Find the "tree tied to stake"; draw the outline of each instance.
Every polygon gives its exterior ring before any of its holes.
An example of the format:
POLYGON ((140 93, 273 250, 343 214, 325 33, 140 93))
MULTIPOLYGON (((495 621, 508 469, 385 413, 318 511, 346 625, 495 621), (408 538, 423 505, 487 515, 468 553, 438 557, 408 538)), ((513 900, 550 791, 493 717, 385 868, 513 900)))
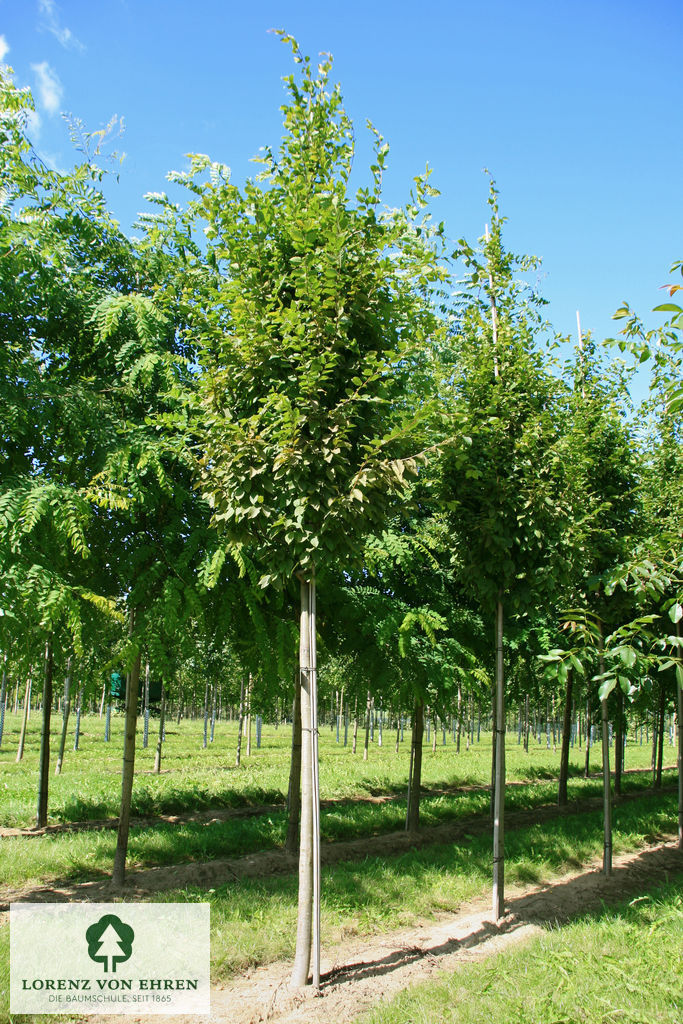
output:
MULTIPOLYGON (((433 229, 424 211, 433 190, 426 174, 418 177, 406 210, 381 210, 381 181, 389 148, 373 127, 374 151, 370 183, 351 194, 350 180, 355 147, 352 124, 344 110, 339 86, 327 89, 332 60, 324 55, 316 73, 291 36, 280 35, 291 47, 300 72, 285 79, 290 101, 283 107, 285 133, 278 154, 264 150, 262 172, 241 189, 231 183, 228 168, 201 156, 193 157, 190 173, 171 176, 194 193, 183 213, 165 197, 156 197, 163 209, 149 228, 177 270, 166 290, 168 301, 179 303, 187 346, 196 352, 200 370, 188 428, 201 476, 201 489, 213 508, 213 517, 234 556, 245 550, 259 569, 261 587, 280 586, 295 573, 301 578, 306 622, 315 601, 315 572, 342 560, 359 561, 368 531, 382 527, 391 495, 402 489, 406 476, 416 471, 415 453, 406 446, 420 417, 406 397, 406 381, 428 360, 423 348, 435 325, 431 292, 445 278, 437 243, 441 228, 433 229), (207 242, 200 248, 192 237, 200 225, 207 242)), ((302 837, 300 916, 312 916, 309 878, 310 837, 302 837)), ((297 984, 307 983, 310 951, 299 943, 294 979, 297 984)), ((316 664, 301 664, 301 683, 307 705, 316 664)), ((315 707, 305 727, 315 739, 315 707)), ((302 824, 315 817, 302 807, 302 824)), ((303 944, 309 944, 307 929, 299 929, 303 944)), ((318 770, 313 750, 310 770, 318 770)))

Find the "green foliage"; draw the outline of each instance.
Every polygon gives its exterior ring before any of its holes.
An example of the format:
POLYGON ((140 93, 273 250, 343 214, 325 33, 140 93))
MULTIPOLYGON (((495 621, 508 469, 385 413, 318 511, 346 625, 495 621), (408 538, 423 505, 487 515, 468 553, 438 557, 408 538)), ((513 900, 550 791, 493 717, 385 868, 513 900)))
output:
MULTIPOLYGON (((616 343, 622 352, 630 352, 639 363, 652 362, 652 390, 663 399, 668 414, 675 415, 683 409, 683 382, 681 373, 683 346, 683 307, 672 301, 655 306, 653 311, 672 314, 659 326, 648 330, 626 302, 614 313, 614 319, 627 321, 620 332, 621 337, 616 343)), ((676 283, 665 286, 671 298, 683 289, 682 285, 676 283)), ((671 265, 670 274, 683 274, 683 262, 678 260, 671 265)))
POLYGON ((530 260, 517 258, 504 249, 495 189, 491 188, 492 230, 480 253, 462 241, 456 255, 462 256, 471 272, 452 333, 441 395, 459 434, 445 452, 441 466, 440 494, 453 539, 454 559, 463 588, 474 596, 488 615, 501 597, 510 610, 519 613, 541 604, 559 586, 565 558, 561 541, 568 511, 563 500, 563 462, 559 449, 561 433, 558 385, 536 343, 542 328, 536 296, 513 278, 514 271, 529 269, 530 260))
POLYGON ((373 129, 375 157, 368 184, 349 194, 354 144, 352 124, 343 108, 339 87, 328 87, 332 59, 324 57, 316 71, 287 36, 300 72, 285 79, 290 100, 283 108, 285 132, 277 157, 266 148, 261 175, 240 189, 230 182, 228 169, 195 156, 189 174, 172 176, 196 196, 182 215, 160 196, 163 211, 149 229, 176 261, 177 285, 168 292, 175 299, 179 288, 185 321, 183 336, 202 364, 193 424, 204 492, 213 507, 213 520, 233 544, 251 547, 263 568, 261 586, 342 557, 360 558, 366 533, 383 522, 388 494, 402 489, 405 474, 415 471, 414 459, 405 458, 404 441, 414 428, 415 408, 406 404, 406 383, 416 349, 435 324, 423 294, 443 278, 424 211, 432 190, 425 175, 417 178, 416 193, 406 211, 381 211, 381 183, 388 147, 373 129), (201 228, 208 242, 206 254, 191 241, 201 228))

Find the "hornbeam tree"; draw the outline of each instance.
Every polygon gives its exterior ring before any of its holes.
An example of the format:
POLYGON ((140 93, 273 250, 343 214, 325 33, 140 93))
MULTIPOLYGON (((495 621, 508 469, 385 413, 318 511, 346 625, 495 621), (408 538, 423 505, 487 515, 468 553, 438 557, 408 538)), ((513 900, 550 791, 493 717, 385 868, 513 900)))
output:
POLYGON ((284 35, 300 72, 285 79, 290 100, 283 108, 285 134, 278 153, 265 149, 262 174, 239 188, 231 183, 227 167, 195 156, 189 174, 172 176, 196 195, 183 213, 163 197, 155 197, 163 207, 149 234, 174 255, 179 275, 166 288, 169 301, 177 302, 186 321, 185 334, 201 365, 193 426, 203 491, 213 506, 213 519, 236 555, 248 548, 264 588, 298 576, 300 588, 300 687, 303 731, 299 907, 294 984, 306 985, 313 946, 313 982, 319 984, 319 868, 316 677, 316 587, 330 564, 361 558, 365 534, 382 526, 389 493, 400 490, 418 455, 407 446, 416 414, 403 400, 409 375, 415 370, 418 349, 433 327, 426 296, 443 276, 425 208, 433 191, 422 174, 405 210, 382 212, 381 188, 388 147, 373 128, 374 155, 369 184, 350 192, 355 137, 338 86, 328 87, 332 60, 325 56, 315 72, 292 38, 284 35), (206 252, 192 239, 197 228, 206 239, 206 252))
POLYGON ((618 342, 621 351, 630 351, 640 364, 650 361, 651 370, 650 397, 645 407, 649 417, 643 478, 643 495, 646 527, 644 541, 619 581, 622 586, 629 585, 640 594, 644 589, 655 594, 661 581, 670 602, 668 618, 674 624, 675 634, 667 636, 671 627, 665 615, 658 620, 668 628, 660 631, 660 642, 669 647, 672 661, 678 660, 676 667, 676 708, 678 727, 679 818, 679 847, 683 849, 683 680, 681 629, 683 602, 681 590, 683 519, 683 441, 680 412, 683 407, 683 307, 680 302, 683 285, 678 282, 683 272, 683 261, 679 260, 671 266, 671 273, 676 275, 676 281, 665 286, 671 300, 655 307, 653 311, 667 314, 665 322, 649 330, 626 303, 614 314, 614 319, 625 321, 618 342))
POLYGON ((443 505, 453 537, 453 561, 462 585, 477 601, 485 618, 492 624, 495 639, 493 913, 497 920, 504 913, 504 801, 505 767, 504 613, 511 619, 542 603, 556 586, 563 562, 559 540, 566 515, 561 496, 562 467, 557 452, 559 429, 557 384, 536 341, 542 328, 535 299, 513 279, 515 271, 532 269, 534 261, 515 257, 503 249, 495 188, 491 188, 489 201, 492 213, 491 230, 480 253, 461 241, 460 253, 472 273, 454 333, 450 355, 453 365, 446 368, 443 392, 445 405, 454 411, 462 438, 448 450, 441 467, 443 505))

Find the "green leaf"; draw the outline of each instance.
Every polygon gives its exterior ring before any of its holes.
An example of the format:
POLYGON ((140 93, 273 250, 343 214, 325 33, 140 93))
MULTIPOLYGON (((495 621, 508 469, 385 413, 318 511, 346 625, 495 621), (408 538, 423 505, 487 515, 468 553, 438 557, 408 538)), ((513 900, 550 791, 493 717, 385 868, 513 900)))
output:
POLYGON ((612 653, 618 655, 624 665, 628 668, 632 668, 636 662, 636 654, 633 648, 623 646, 614 649, 612 653))
POLYGON ((669 610, 669 616, 672 622, 675 623, 679 622, 683 616, 683 606, 677 602, 673 604, 669 610))
POLYGON ((607 698, 616 685, 616 679, 613 675, 603 680, 598 691, 599 698, 601 701, 607 698))
POLYGON ((570 653, 570 660, 576 672, 581 675, 584 675, 584 668, 581 662, 576 655, 570 653))

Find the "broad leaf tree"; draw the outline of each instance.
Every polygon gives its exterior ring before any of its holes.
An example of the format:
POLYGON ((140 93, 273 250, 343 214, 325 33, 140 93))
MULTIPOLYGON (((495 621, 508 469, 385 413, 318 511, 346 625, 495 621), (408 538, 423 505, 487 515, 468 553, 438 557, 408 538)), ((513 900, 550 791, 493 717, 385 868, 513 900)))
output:
POLYGON ((515 280, 515 273, 533 268, 533 260, 518 258, 504 249, 496 192, 492 186, 490 200, 492 224, 480 252, 461 241, 459 250, 470 275, 451 341, 451 366, 444 375, 443 398, 457 425, 457 439, 443 458, 441 496, 453 537, 455 562, 463 588, 475 598, 485 619, 492 624, 495 641, 494 744, 494 851, 493 914, 500 919, 504 904, 504 801, 505 763, 504 617, 519 617, 548 599, 563 572, 562 525, 567 514, 562 499, 562 466, 556 450, 560 438, 557 384, 538 341, 542 326, 535 295, 515 280))
POLYGON ((442 275, 424 212, 431 191, 425 175, 417 177, 415 192, 405 210, 383 211, 380 192, 388 147, 373 128, 374 156, 368 184, 351 190, 354 137, 338 86, 330 87, 331 58, 324 57, 316 70, 287 36, 300 74, 286 77, 289 100, 283 108, 285 134, 277 154, 266 148, 261 175, 240 188, 231 182, 227 167, 196 156, 189 174, 172 176, 196 195, 184 213, 162 197, 158 222, 150 228, 177 261, 178 274, 167 293, 179 299, 187 338, 201 366, 194 429, 203 492, 213 507, 213 518, 235 555, 246 549, 259 569, 261 587, 279 586, 294 575, 300 580, 300 678, 302 723, 309 742, 303 744, 299 911, 294 983, 306 984, 313 944, 313 983, 319 984, 319 902, 312 899, 319 886, 315 624, 316 582, 332 564, 361 558, 366 533, 382 528, 388 497, 416 466, 407 443, 416 410, 405 403, 406 384, 434 322, 425 297, 442 275), (194 241, 200 232, 206 239, 206 252, 194 241))

